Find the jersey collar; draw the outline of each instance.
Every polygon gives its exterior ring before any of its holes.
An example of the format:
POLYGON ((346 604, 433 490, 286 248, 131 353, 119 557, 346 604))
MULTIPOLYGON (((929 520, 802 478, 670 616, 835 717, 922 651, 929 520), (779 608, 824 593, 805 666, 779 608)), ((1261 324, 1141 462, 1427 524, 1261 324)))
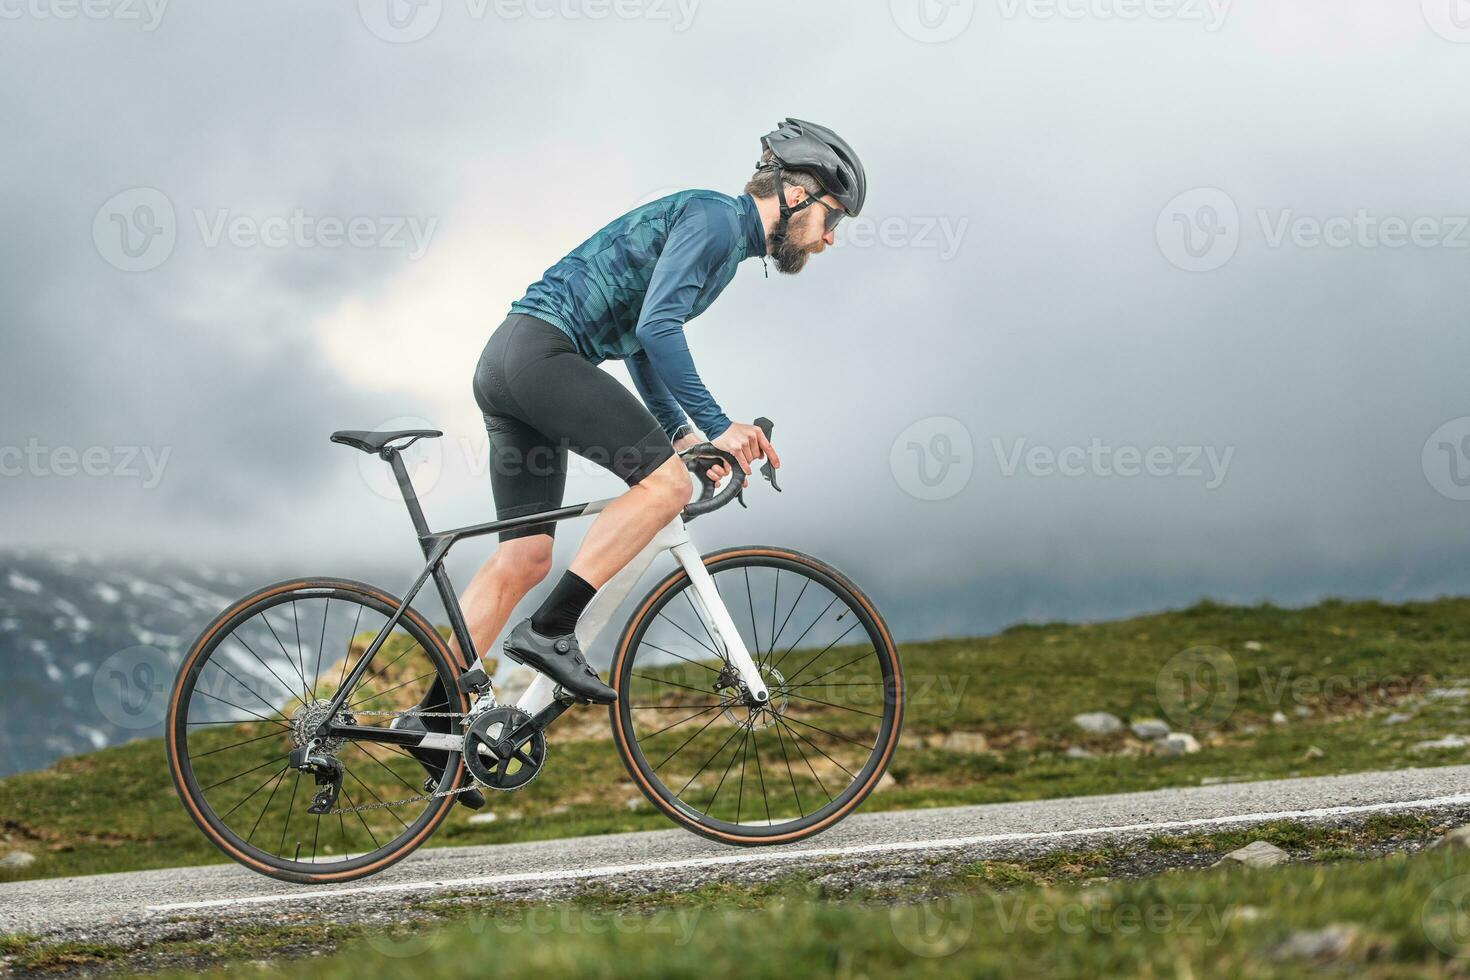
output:
POLYGON ((767 248, 766 238, 763 225, 753 198, 748 194, 743 194, 737 200, 745 236, 746 247, 745 258, 765 256, 767 248))

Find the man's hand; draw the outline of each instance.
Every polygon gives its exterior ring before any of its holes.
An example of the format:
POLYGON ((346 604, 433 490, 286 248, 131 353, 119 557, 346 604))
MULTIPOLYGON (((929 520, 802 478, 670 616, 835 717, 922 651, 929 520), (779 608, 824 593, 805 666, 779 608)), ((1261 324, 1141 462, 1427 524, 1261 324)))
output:
MULTIPOLYGON (((777 455, 761 429, 754 425, 735 422, 711 443, 717 448, 724 450, 737 458, 743 470, 742 485, 748 487, 748 480, 743 478, 751 472, 751 462, 761 458, 768 459, 773 467, 779 468, 781 464, 777 455)), ((722 465, 710 468, 712 478, 719 472, 718 478, 722 478, 727 467, 722 465)))

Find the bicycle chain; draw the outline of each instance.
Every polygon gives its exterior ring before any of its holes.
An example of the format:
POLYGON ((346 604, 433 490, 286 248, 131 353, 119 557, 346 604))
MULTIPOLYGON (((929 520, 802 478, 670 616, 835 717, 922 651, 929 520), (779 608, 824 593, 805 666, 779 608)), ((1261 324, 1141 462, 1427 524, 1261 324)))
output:
MULTIPOLYGON (((385 809, 457 795, 478 788, 472 777, 466 785, 454 790, 441 791, 394 801, 335 808, 325 815, 335 815, 385 809)), ((416 717, 450 717, 464 720, 474 713, 439 712, 372 710, 353 710, 353 716, 416 717)))

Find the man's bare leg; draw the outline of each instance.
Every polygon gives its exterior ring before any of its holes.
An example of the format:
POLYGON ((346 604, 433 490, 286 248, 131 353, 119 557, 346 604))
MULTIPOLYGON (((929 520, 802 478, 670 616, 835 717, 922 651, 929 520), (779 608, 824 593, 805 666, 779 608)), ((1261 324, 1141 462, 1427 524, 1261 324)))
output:
POLYGON ((569 566, 570 570, 595 588, 601 587, 643 550, 656 534, 674 518, 690 500, 691 488, 688 472, 680 459, 675 455, 604 509, 593 523, 569 566))
POLYGON ((532 588, 545 578, 552 565, 553 538, 549 535, 539 534, 500 542, 496 551, 479 569, 459 599, 471 639, 475 647, 475 655, 464 657, 456 637, 451 637, 449 645, 461 664, 475 665, 476 656, 488 651, 514 608, 532 588))

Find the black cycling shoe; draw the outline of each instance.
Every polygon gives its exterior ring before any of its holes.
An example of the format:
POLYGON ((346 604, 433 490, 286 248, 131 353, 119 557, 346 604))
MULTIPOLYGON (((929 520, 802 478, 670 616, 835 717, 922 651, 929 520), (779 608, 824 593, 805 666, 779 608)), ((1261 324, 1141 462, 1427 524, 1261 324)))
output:
MULTIPOLYGON (((423 792, 433 793, 443 777, 443 768, 448 754, 442 751, 428 750, 405 746, 406 750, 422 765, 427 774, 423 792)), ((456 802, 471 810, 480 810, 487 802, 482 792, 478 788, 464 789, 455 796, 456 802)), ((412 715, 404 715, 394 719, 389 728, 396 730, 428 733, 428 729, 420 717, 412 715)))
POLYGON ((504 650, 509 658, 546 675, 574 697, 597 704, 613 704, 617 699, 616 691, 602 682, 596 671, 585 661, 574 633, 556 637, 543 637, 533 629, 529 617, 516 627, 504 643, 504 650))

